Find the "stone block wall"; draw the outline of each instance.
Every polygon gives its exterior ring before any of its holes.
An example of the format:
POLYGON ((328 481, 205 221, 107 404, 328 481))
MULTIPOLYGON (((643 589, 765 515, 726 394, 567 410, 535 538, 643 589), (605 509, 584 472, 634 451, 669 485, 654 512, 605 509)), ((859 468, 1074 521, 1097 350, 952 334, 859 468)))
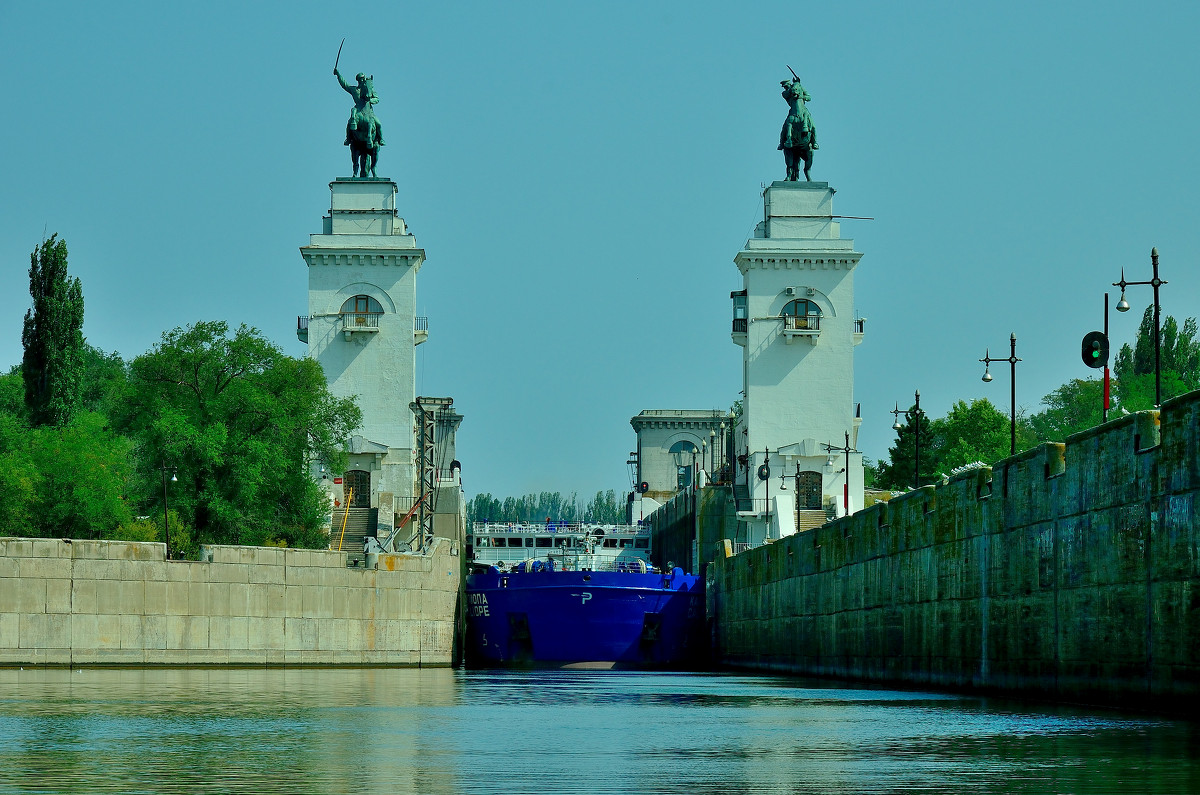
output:
POLYGON ((108 541, 0 538, 0 665, 222 665, 451 665, 454 636, 454 620, 460 584, 459 545, 441 538, 430 555, 379 555, 377 569, 347 569, 345 553, 264 547, 204 546, 201 561, 164 560, 164 544, 108 541))
POLYGON ((1102 703, 1184 710, 1200 707, 1200 534, 1196 522, 1200 497, 1200 391, 1165 403, 1160 412, 1142 412, 1068 439, 1065 444, 1047 444, 937 486, 927 486, 807 532, 734 556, 720 556, 710 569, 708 596, 719 661, 729 665, 917 685, 940 685, 1102 703))

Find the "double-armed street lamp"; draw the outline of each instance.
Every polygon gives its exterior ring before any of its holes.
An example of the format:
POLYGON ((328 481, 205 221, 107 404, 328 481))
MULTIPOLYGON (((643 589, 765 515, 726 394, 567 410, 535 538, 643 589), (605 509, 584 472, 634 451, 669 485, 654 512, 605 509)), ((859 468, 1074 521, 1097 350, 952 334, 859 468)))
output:
POLYGON ((899 419, 901 415, 905 416, 907 422, 915 420, 914 426, 915 430, 914 484, 914 488, 919 488, 920 450, 920 420, 925 414, 921 409, 919 403, 920 395, 919 390, 915 390, 915 404, 913 408, 908 410, 900 410, 897 402, 896 407, 892 412, 896 418, 892 428, 898 432, 902 430, 903 426, 899 419))
POLYGON ((990 363, 1009 361, 1011 370, 1010 421, 1010 455, 1015 455, 1016 447, 1016 394, 1015 383, 1016 363, 1022 361, 1016 355, 1016 338, 1014 332, 1010 336, 1010 356, 1005 358, 990 358, 990 350, 985 348, 985 357, 977 361, 985 363, 985 372, 982 379, 986 384, 994 379, 990 373, 990 363))
POLYGON ((1161 337, 1159 287, 1167 283, 1159 277, 1159 257, 1156 246, 1151 250, 1152 274, 1152 279, 1148 281, 1127 281, 1122 268, 1120 281, 1111 284, 1121 287, 1122 293, 1116 308, 1120 312, 1126 312, 1131 308, 1125 297, 1125 288, 1130 285, 1149 285, 1153 287, 1154 301, 1154 339, 1155 361, 1155 407, 1161 406, 1161 337))
MULTIPOLYGON (((836 447, 829 443, 823 443, 822 445, 830 455, 835 452, 840 452, 845 454, 845 459, 843 497, 845 515, 849 516, 849 489, 850 467, 850 453, 859 453, 850 443, 848 430, 845 434, 845 444, 840 447, 836 447)), ((896 411, 898 414, 898 403, 896 411)), ((919 401, 919 391, 918 393, 918 403, 919 401)), ((797 480, 799 475, 797 472, 797 480)))
POLYGON ((171 473, 170 482, 177 482, 177 466, 167 466, 164 460, 161 466, 163 492, 164 510, 164 526, 165 548, 166 546, 165 556, 168 561, 171 557, 171 552, 169 532, 167 474, 169 471, 171 473))

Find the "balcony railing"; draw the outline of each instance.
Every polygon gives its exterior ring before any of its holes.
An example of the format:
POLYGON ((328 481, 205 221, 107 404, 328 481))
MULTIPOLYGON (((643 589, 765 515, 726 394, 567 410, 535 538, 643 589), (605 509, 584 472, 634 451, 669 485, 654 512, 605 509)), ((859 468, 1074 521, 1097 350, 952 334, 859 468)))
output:
POLYGON ((854 333, 859 334, 864 334, 865 318, 860 318, 853 321, 854 325, 853 329, 854 333))
POLYGON ((732 333, 747 333, 747 318, 734 318, 732 321, 732 333))
POLYGON ((414 332, 428 332, 428 316, 418 316, 414 318, 414 332))
POLYGON ((377 313, 343 313, 341 316, 342 330, 347 333, 354 332, 377 332, 379 329, 379 325, 381 314, 377 313))
POLYGON ((306 343, 308 342, 308 332, 310 317, 308 316, 297 316, 297 328, 296 333, 299 340, 306 343))
POLYGON ((819 333, 821 316, 819 315, 784 315, 786 331, 815 333, 819 333))

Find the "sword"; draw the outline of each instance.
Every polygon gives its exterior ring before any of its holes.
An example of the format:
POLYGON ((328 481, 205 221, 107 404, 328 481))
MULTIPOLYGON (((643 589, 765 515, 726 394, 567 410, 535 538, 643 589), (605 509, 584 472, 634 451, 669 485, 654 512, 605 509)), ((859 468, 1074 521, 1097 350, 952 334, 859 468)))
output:
POLYGON ((787 67, 797 82, 800 82, 800 78, 796 74, 789 65, 787 67))
POLYGON ((340 59, 340 53, 344 44, 345 38, 343 38, 338 50, 337 57, 335 58, 335 62, 334 71, 336 75, 337 69, 338 63, 340 59))

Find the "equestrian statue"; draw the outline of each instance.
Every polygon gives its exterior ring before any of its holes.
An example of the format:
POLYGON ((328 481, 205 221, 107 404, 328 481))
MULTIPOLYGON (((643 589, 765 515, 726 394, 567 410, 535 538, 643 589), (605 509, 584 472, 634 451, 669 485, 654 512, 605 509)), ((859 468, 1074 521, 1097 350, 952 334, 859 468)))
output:
POLYGON ((782 127, 778 149, 784 152, 787 177, 787 181, 799 181, 799 164, 803 162, 805 179, 811 182, 810 171, 813 160, 813 153, 818 147, 814 123, 805 103, 812 99, 792 69, 788 66, 794 79, 781 81, 783 89, 782 96, 789 106, 790 111, 782 127))
MULTIPOLYGON (((379 148, 385 145, 381 125, 373 111, 373 106, 380 101, 373 87, 373 76, 367 76, 360 72, 356 76, 357 84, 350 84, 340 75, 335 58, 334 74, 342 88, 355 100, 346 127, 345 145, 350 147, 353 175, 359 178, 376 177, 376 168, 379 148)), ((339 46, 338 60, 342 50, 339 46)))

